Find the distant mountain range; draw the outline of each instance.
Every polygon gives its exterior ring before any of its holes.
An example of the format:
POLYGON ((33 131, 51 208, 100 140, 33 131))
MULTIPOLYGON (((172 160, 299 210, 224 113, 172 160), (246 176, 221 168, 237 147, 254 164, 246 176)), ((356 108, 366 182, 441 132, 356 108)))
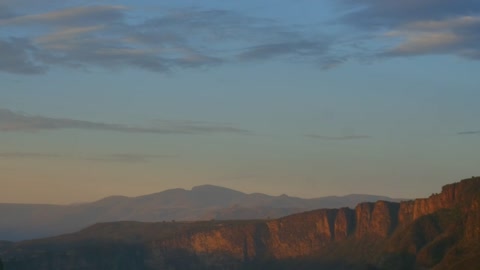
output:
POLYGON ((277 218, 291 214, 319 208, 353 207, 360 202, 372 202, 380 200, 391 201, 400 201, 389 197, 370 195, 355 194, 343 196, 333 196, 305 199, 284 195, 274 196, 258 193, 248 194, 222 187, 210 185, 195 186, 192 190, 178 189, 172 189, 152 194, 136 197, 114 196, 108 197, 95 202, 71 205, 19 204, 0 203, 0 240, 16 241, 44 237, 72 232, 93 224, 101 222, 124 221, 141 221, 145 222, 168 221, 220 220, 261 219, 277 218))
MULTIPOLYGON (((398 202, 381 201, 358 204, 355 208, 319 209, 270 220, 171 222, 156 222, 152 223, 127 221, 102 223, 91 226, 78 232, 49 238, 18 242, 0 242, 0 256, 8 270, 102 270, 155 270, 160 269, 183 270, 288 270, 292 269, 305 270, 317 269, 340 270, 419 270, 423 269, 446 270, 480 270, 480 176, 444 186, 441 192, 427 198, 398 202)), ((195 202, 197 192, 215 195, 219 191, 217 187, 201 187, 190 191, 171 191, 186 195, 176 203, 195 202)), ((222 201, 237 202, 227 196, 208 200, 203 206, 208 207, 222 201)), ((236 192, 220 189, 224 195, 241 195, 236 192)), ((126 198, 109 198, 104 202, 119 202, 126 198)))

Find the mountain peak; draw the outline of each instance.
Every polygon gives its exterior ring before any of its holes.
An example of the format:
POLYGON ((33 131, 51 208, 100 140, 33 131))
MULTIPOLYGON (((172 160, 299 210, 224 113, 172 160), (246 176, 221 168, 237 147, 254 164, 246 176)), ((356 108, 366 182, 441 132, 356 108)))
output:
POLYGON ((242 192, 238 191, 228 188, 214 185, 208 184, 203 184, 205 185, 201 185, 192 187, 191 191, 194 192, 226 192, 240 194, 245 194, 242 192))
POLYGON ((130 199, 129 197, 120 195, 115 195, 107 197, 101 199, 94 202, 92 203, 95 204, 117 204, 119 203, 127 200, 130 199))
MULTIPOLYGON (((145 269, 145 261, 151 262, 149 269, 342 269, 479 269, 480 242, 480 178, 474 178, 444 186, 441 192, 427 197, 398 203, 381 201, 360 203, 355 208, 319 209, 287 216, 280 219, 271 219, 243 221, 222 221, 212 216, 216 220, 197 222, 168 222, 147 223, 126 221, 97 224, 78 232, 61 236, 13 244, 0 242, 0 251, 8 269, 74 269, 78 263, 89 269, 124 269, 125 264, 130 269, 145 269), (185 258, 193 261, 185 266, 185 258), (63 252, 69 250, 68 256, 63 252)), ((240 213, 246 210, 236 206, 227 211, 240 213)), ((196 189, 207 190, 220 188, 207 185, 196 189)), ((211 194, 190 192, 193 197, 211 194)), ((223 193, 222 203, 232 199, 223 193)), ((206 196, 210 200, 219 200, 217 196, 206 196)))
POLYGON ((99 222, 125 220, 150 221, 184 220, 231 219, 275 218, 298 212, 320 208, 353 207, 361 201, 376 201, 378 198, 325 198, 304 199, 290 196, 286 194, 274 196, 258 193, 248 194, 228 188, 209 184, 194 187, 188 190, 180 188, 170 189, 155 193, 136 197, 116 196, 111 196, 94 202, 71 206, 17 205, 0 204, 0 212, 16 213, 7 219, 0 219, 0 239, 9 240, 25 240, 25 239, 72 232, 86 226, 99 222), (230 210, 232 206, 236 206, 235 211, 230 210), (29 224, 37 225, 33 228, 29 224), (16 231, 11 230, 14 226, 16 231))

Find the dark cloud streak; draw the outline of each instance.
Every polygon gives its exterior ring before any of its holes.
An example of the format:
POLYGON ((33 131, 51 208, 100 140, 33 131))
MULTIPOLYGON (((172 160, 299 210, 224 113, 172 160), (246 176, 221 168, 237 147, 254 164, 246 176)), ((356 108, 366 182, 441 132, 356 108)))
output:
POLYGON ((113 162, 136 163, 146 163, 152 161, 150 160, 165 159, 169 159, 174 157, 176 156, 168 155, 161 155, 143 154, 123 153, 121 154, 114 154, 103 156, 90 157, 84 158, 85 160, 99 162, 113 162))
POLYGON ((327 43, 307 41, 292 41, 288 42, 278 43, 265 44, 253 47, 242 53, 238 57, 242 60, 263 60, 280 56, 294 56, 298 57, 305 56, 314 56, 323 55, 327 53, 328 47, 327 43))
POLYGON ((328 136, 313 134, 304 135, 309 138, 325 140, 334 141, 343 141, 352 140, 367 139, 371 138, 371 136, 363 135, 357 135, 339 136, 328 136))
POLYGON ((9 38, 11 39, 4 40, 0 39, 0 71, 11 73, 30 75, 38 74, 42 74, 46 72, 47 67, 41 64, 36 63, 35 56, 38 52, 37 48, 31 44, 29 40, 21 38, 9 38))
POLYGON ((391 43, 390 47, 379 53, 373 53, 375 58, 377 56, 386 57, 413 56, 431 54, 448 54, 455 55, 472 60, 479 60, 480 49, 478 45, 480 41, 480 1, 474 0, 460 0, 456 1, 446 0, 406 0, 402 1, 392 0, 344 0, 340 2, 353 10, 339 20, 359 30, 377 34, 376 42, 385 42, 385 36, 391 43))
POLYGON ((134 127, 125 125, 108 123, 96 122, 62 118, 55 118, 39 116, 34 116, 13 112, 7 109, 0 109, 0 132, 10 132, 51 130, 72 129, 94 130, 105 131, 110 131, 128 133, 140 133, 163 134, 182 134, 186 135, 207 134, 218 133, 245 134, 251 134, 248 130, 237 128, 231 126, 217 125, 213 125, 179 124, 175 125, 169 124, 157 127, 134 127))
POLYGON ((480 130, 478 131, 468 131, 458 132, 457 135, 480 135, 480 130))
POLYGON ((8 52, 11 56, 8 62, 0 63, 0 71, 21 74, 44 74, 48 68, 59 66, 84 70, 94 67, 99 67, 113 70, 131 67, 161 73, 167 73, 175 69, 207 67, 241 60, 246 61, 266 60, 279 56, 289 56, 313 63, 319 62, 328 51, 328 42, 307 36, 306 33, 289 26, 283 26, 273 20, 251 17, 234 11, 224 10, 216 10, 184 9, 165 11, 152 18, 136 19, 134 22, 128 19, 132 11, 123 6, 105 5, 97 6, 72 7, 35 14, 13 16, 10 10, 0 19, 0 28, 25 30, 31 34, 23 37, 23 44, 17 44, 18 40, 0 36, 0 44, 7 49, 0 51, 1 57, 8 52))
POLYGON ((76 160, 82 160, 100 162, 111 162, 134 163, 145 163, 149 162, 153 160, 162 159, 169 159, 177 156, 172 155, 147 154, 131 153, 121 153, 105 155, 78 156, 60 154, 47 153, 33 152, 0 152, 0 159, 53 159, 76 160))
POLYGON ((11 159, 40 158, 44 159, 45 158, 61 158, 62 156, 63 155, 44 153, 24 152, 0 152, 0 158, 5 159, 11 159))
POLYGON ((83 7, 77 7, 54 11, 47 13, 32 15, 14 16, 16 17, 11 16, 8 18, 0 20, 0 26, 14 26, 27 25, 46 24, 50 24, 56 27, 60 27, 97 24, 104 22, 110 23, 123 21, 124 17, 124 13, 123 12, 126 8, 122 6, 87 6, 83 7))
POLYGON ((355 10, 347 14, 344 18, 347 22, 354 26, 369 27, 394 27, 398 25, 415 21, 441 20, 451 18, 455 16, 460 16, 478 14, 480 11, 480 2, 476 0, 459 0, 455 1, 447 0, 404 0, 400 1, 394 0, 340 0, 351 8, 355 8, 355 10))

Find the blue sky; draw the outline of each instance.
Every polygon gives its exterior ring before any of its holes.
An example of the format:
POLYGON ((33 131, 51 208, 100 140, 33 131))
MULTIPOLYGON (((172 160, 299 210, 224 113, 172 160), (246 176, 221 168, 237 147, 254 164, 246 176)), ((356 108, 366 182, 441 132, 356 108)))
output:
POLYGON ((407 197, 427 196, 445 184, 478 174, 480 142, 478 73, 480 66, 480 2, 471 0, 394 1, 390 0, 252 1, 62 1, 4 0, 0 2, 0 138, 1 202, 67 203, 92 200, 115 194, 134 196, 176 187, 188 188, 208 183, 245 191, 308 197, 362 193, 407 197))

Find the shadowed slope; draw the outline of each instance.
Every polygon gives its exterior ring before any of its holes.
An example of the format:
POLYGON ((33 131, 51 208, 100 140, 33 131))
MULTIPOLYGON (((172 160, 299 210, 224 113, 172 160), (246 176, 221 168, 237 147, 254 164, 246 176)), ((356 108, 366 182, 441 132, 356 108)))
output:
POLYGON ((91 203, 63 206, 56 205, 0 204, 0 211, 6 218, 0 220, 0 239, 7 240, 22 240, 49 236, 72 232, 93 224, 100 222, 131 220, 149 222, 166 221, 177 220, 175 221, 222 219, 257 219, 276 218, 290 214, 317 208, 353 206, 361 200, 373 201, 385 197, 366 195, 350 195, 343 197, 330 197, 311 199, 303 199, 284 195, 280 196, 271 196, 257 193, 247 194, 226 188, 209 185, 195 187, 191 190, 179 189, 172 189, 157 193, 137 197, 111 196, 91 203))
POLYGON ((240 221, 166 222, 157 223, 119 222, 98 224, 73 234, 18 243, 1 251, 9 268, 18 270, 35 269, 63 270, 76 269, 128 269, 134 270, 153 269, 323 269, 383 269, 387 270, 414 269, 479 269, 480 220, 479 216, 480 194, 480 178, 473 178, 445 186, 440 194, 435 194, 426 199, 418 199, 399 203, 380 201, 373 203, 362 203, 353 209, 320 209, 272 220, 240 221))

